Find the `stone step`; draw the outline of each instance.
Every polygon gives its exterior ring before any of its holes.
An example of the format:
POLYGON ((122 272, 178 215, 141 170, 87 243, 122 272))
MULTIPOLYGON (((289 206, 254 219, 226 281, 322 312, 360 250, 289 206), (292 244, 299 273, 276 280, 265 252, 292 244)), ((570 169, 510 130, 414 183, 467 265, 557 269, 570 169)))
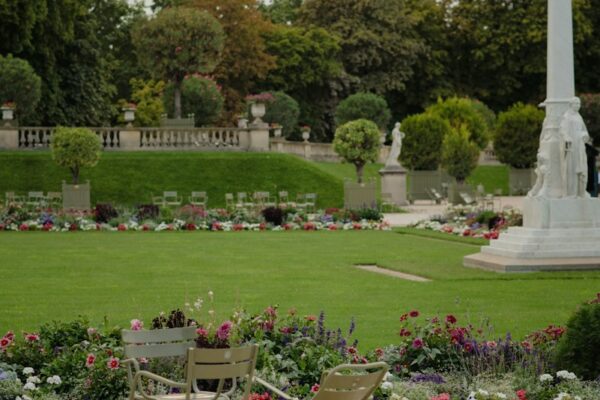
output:
POLYGON ((590 257, 588 258, 600 257, 600 247, 593 250, 573 250, 569 249, 549 250, 542 250, 526 251, 511 249, 494 248, 489 246, 482 247, 481 252, 485 254, 489 254, 506 257, 513 258, 531 259, 542 258, 548 259, 555 258, 583 258, 590 257))
POLYGON ((600 244, 597 242, 567 243, 549 243, 545 242, 529 243, 525 243, 517 241, 505 240, 499 240, 491 243, 490 246, 492 248, 519 251, 549 251, 561 249, 565 249, 571 251, 584 251, 588 250, 591 251, 598 250, 600 253, 600 244))
POLYGON ((544 244, 561 245, 582 244, 594 244, 600 247, 600 237, 583 237, 579 236, 561 237, 541 237, 521 236, 510 234, 501 234, 499 240, 490 243, 503 242, 508 242, 516 244, 544 244))

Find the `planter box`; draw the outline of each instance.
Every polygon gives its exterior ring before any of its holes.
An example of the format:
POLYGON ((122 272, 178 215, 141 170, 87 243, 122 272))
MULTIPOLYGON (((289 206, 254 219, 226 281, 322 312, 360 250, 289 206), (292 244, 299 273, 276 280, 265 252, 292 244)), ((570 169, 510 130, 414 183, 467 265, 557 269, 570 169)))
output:
POLYGON ((347 182, 344 183, 344 207, 348 209, 373 208, 377 208, 377 186, 374 180, 372 181, 360 184, 353 182, 347 182))
POLYGON ((64 210, 91 210, 90 193, 90 185, 89 181, 84 184, 73 185, 71 184, 67 184, 63 181, 62 187, 63 207, 64 210))
POLYGON ((518 196, 526 195, 533 186, 535 182, 535 174, 533 169, 517 169, 511 167, 509 171, 509 193, 511 196, 520 195, 518 196))
POLYGON ((434 171, 409 171, 407 179, 408 181, 408 199, 411 203, 417 200, 431 200, 430 189, 436 189, 439 193, 443 193, 442 186, 443 180, 442 173, 439 169, 434 171))

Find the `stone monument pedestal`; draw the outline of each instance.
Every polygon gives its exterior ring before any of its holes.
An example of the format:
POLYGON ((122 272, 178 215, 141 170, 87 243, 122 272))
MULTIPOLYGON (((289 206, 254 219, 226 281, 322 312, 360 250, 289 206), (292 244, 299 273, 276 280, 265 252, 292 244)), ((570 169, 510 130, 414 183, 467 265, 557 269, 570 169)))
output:
POLYGON ((468 267, 482 268, 502 272, 519 272, 600 269, 600 199, 590 198, 568 198, 558 199, 536 198, 526 198, 524 202, 524 227, 512 227, 497 240, 491 241, 489 246, 482 247, 481 253, 464 257, 464 265, 468 267))
POLYGON ((402 166, 394 166, 390 167, 388 166, 378 172, 382 176, 381 183, 381 187, 382 193, 388 193, 391 195, 391 199, 394 204, 398 206, 404 206, 408 204, 406 186, 406 180, 407 172, 402 166))

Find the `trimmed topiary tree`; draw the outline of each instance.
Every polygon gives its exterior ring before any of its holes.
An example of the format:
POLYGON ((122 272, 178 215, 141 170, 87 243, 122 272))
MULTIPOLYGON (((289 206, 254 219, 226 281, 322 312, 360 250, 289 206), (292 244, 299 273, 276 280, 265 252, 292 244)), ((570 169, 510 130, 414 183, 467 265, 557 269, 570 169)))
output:
POLYGON ((414 171, 430 171, 437 170, 441 161, 443 140, 451 130, 449 123, 445 120, 438 116, 426 113, 410 116, 404 119, 402 123, 402 130, 406 135, 402 143, 402 151, 400 157, 402 165, 414 171))
POLYGON ((585 122, 590 135, 592 137, 595 146, 600 146, 600 94, 580 94, 581 104, 581 108, 580 112, 585 122))
POLYGON ((556 354, 556 361, 558 368, 568 370, 575 373, 580 379, 593 380, 600 378, 600 358, 598 352, 600 348, 600 292, 597 298, 588 304, 583 305, 572 315, 567 324, 567 329, 565 334, 561 339, 558 346, 556 354))
POLYGON ((174 86, 174 118, 180 118, 182 114, 181 94, 184 78, 191 73, 209 73, 213 71, 220 60, 225 38, 223 29, 217 19, 207 12, 189 7, 168 7, 159 12, 156 17, 138 25, 132 35, 140 60, 152 74, 156 78, 172 82, 174 86))
POLYGON ((372 121, 378 126, 380 131, 387 130, 391 117, 391 113, 388 107, 386 100, 382 97, 372 93, 359 92, 350 96, 342 101, 338 106, 335 113, 335 121, 337 126, 341 126, 348 122, 360 119, 364 119, 372 121))
POLYGON ((52 136, 51 150, 53 158, 58 165, 68 168, 71 172, 73 184, 76 185, 79 183, 79 176, 81 168, 86 167, 93 167, 99 162, 102 146, 99 137, 89 129, 85 128, 74 128, 58 127, 52 136))
MULTIPOLYGON (((220 88, 214 80, 198 75, 188 75, 184 80, 182 84, 182 111, 183 115, 194 114, 195 126, 205 126, 215 124, 219 119, 223 110, 224 102, 224 98, 221 92, 220 88)), ((164 95, 164 104, 167 111, 170 115, 174 115, 174 84, 171 83, 166 87, 164 95)))
POLYGON ((442 165, 449 175, 455 178, 458 184, 463 184, 477 166, 479 155, 479 148, 474 142, 470 140, 469 132, 465 126, 456 129, 452 129, 450 133, 444 138, 442 149, 442 165))
POLYGON ((443 100, 439 99, 437 103, 427 108, 426 112, 436 115, 448 121, 454 129, 460 129, 464 128, 468 131, 470 140, 476 144, 480 150, 485 149, 489 141, 489 133, 486 121, 481 111, 474 106, 472 100, 463 98, 454 97, 443 100))
POLYGON ((283 129, 282 132, 284 137, 290 138, 297 129, 298 121, 300 114, 300 108, 298 103, 294 98, 281 91, 276 92, 272 92, 274 100, 268 104, 263 121, 270 124, 275 123, 282 125, 283 129))
POLYGON ((0 105, 9 102, 15 103, 16 109, 16 113, 19 118, 25 120, 33 114, 40 99, 41 93, 41 80, 27 61, 9 55, 5 56, 0 55, 0 105))
POLYGON ((339 156, 346 162, 354 164, 356 170, 358 183, 362 183, 364 166, 369 162, 375 162, 378 158, 380 146, 380 132, 377 125, 373 122, 365 119, 358 120, 349 122, 339 127, 336 131, 333 143, 334 149, 339 156))
POLYGON ((517 103, 507 111, 500 114, 494 134, 494 150, 499 161, 514 168, 521 169, 531 168, 535 165, 537 152, 539 145, 539 139, 545 115, 543 111, 534 106, 517 103))

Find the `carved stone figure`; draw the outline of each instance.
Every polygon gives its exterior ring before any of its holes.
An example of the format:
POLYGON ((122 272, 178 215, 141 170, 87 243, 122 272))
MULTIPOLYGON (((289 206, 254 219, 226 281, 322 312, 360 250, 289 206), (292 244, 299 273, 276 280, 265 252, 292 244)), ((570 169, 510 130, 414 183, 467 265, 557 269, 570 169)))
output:
POLYGON ((579 98, 573 98, 569 104, 569 109, 563 116, 560 123, 559 132, 562 140, 563 160, 562 167, 564 194, 567 197, 590 197, 586 191, 588 170, 586 149, 585 144, 589 142, 590 137, 582 117, 579 113, 581 104, 579 98))
POLYGON ((537 166, 535 172, 537 179, 535 184, 528 194, 528 197, 541 196, 546 196, 546 189, 548 182, 547 177, 550 171, 548 165, 548 161, 544 154, 538 151, 537 158, 537 166))
POLYGON ((401 153, 402 145, 402 141, 406 134, 400 131, 401 125, 399 122, 397 122, 392 132, 392 136, 393 140, 390 152, 385 164, 385 167, 400 167, 400 164, 398 160, 401 153))

